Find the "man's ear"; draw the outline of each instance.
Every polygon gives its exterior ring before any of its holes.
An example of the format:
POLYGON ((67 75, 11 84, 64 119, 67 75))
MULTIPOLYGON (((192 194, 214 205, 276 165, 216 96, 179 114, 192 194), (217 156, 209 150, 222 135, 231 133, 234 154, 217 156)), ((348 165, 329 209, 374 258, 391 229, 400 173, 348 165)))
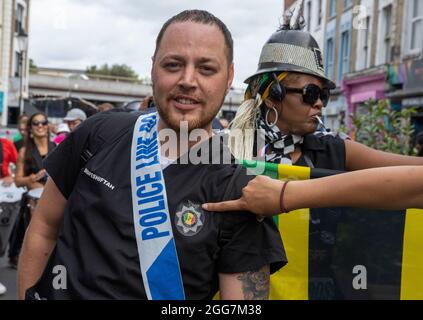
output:
POLYGON ((152 56, 151 59, 152 63, 151 61, 151 66, 150 77, 153 84, 154 81, 154 68, 155 56, 152 56))
POLYGON ((228 79, 227 84, 227 88, 226 93, 228 93, 232 86, 232 84, 234 77, 234 63, 231 63, 230 67, 229 65, 228 79))

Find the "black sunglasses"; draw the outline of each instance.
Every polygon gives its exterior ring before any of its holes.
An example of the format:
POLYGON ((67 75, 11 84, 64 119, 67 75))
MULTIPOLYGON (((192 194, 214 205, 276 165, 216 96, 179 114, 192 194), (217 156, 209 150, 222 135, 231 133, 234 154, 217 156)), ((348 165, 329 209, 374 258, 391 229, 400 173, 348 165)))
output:
POLYGON ((320 99, 323 103, 323 107, 326 107, 329 101, 330 94, 330 90, 327 88, 321 88, 317 85, 313 84, 309 84, 302 88, 295 88, 285 87, 286 92, 298 93, 302 94, 303 99, 304 103, 311 104, 309 105, 314 105, 317 101, 320 97, 320 99))
POLYGON ((31 124, 33 126, 40 126, 40 125, 44 126, 48 125, 48 121, 46 120, 42 121, 32 121, 31 124))

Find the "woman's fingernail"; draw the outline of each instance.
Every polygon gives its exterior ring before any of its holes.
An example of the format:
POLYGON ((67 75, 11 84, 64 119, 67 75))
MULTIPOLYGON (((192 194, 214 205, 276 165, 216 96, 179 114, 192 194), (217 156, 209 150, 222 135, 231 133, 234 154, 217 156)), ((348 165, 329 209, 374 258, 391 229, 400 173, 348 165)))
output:
POLYGON ((203 204, 202 207, 203 209, 207 210, 208 209, 208 205, 207 204, 203 204))

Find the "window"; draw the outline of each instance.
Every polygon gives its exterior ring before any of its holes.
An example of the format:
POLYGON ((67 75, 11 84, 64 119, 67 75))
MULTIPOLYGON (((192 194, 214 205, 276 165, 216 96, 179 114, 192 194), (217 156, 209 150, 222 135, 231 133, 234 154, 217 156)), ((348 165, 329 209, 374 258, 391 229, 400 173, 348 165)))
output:
POLYGON ((364 27, 363 29, 359 31, 359 44, 357 54, 357 69, 360 70, 365 69, 369 67, 370 42, 370 28, 371 18, 372 17, 368 16, 364 19, 364 27))
POLYGON ((322 0, 318 0, 318 8, 317 15, 318 13, 317 25, 319 28, 322 24, 322 19, 323 15, 322 8, 322 0))
POLYGON ((345 0, 343 1, 344 5, 344 9, 346 9, 350 7, 351 5, 352 7, 352 0, 345 0))
POLYGON ((331 79, 333 79, 334 63, 334 40, 333 38, 329 38, 327 41, 326 46, 326 76, 331 79))
POLYGON ((17 7, 16 13, 15 28, 15 32, 18 33, 23 30, 24 24, 24 7, 20 4, 18 2, 17 7))
POLYGON ((20 54, 19 52, 15 52, 14 67, 14 77, 19 78, 21 76, 20 59, 20 54))
POLYGON ((423 4, 421 0, 413 0, 412 3, 411 36, 411 42, 410 49, 413 50, 418 49, 422 49, 422 44, 423 22, 423 4))
POLYGON ((343 75, 349 72, 349 68, 350 48, 350 32, 348 31, 343 31, 341 35, 340 59, 339 64, 339 81, 341 81, 343 75))
POLYGON ((384 36, 383 45, 383 62, 386 63, 390 62, 391 58, 391 43, 392 21, 392 5, 389 5, 383 9, 384 28, 383 32, 384 36))
POLYGON ((369 67, 369 60, 368 62, 369 55, 369 42, 370 24, 370 16, 366 17, 365 26, 365 30, 363 30, 364 33, 363 42, 364 40, 363 47, 364 61, 363 68, 365 68, 369 67))
POLYGON ((335 0, 329 0, 329 16, 331 17, 335 16, 336 12, 336 7, 335 0))
POLYGON ((306 15, 307 19, 306 24, 307 31, 310 32, 311 30, 311 1, 307 1, 306 6, 306 15))

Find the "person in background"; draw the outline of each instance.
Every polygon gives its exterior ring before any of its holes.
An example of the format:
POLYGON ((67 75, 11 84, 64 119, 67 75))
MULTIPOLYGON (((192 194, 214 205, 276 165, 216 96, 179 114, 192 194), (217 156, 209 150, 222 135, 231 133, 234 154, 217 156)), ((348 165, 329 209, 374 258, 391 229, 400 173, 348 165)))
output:
POLYGON ((53 141, 56 145, 58 145, 70 134, 70 130, 68 125, 66 123, 62 123, 58 125, 57 130, 57 134, 53 141))
MULTIPOLYGON (((7 187, 11 185, 14 181, 13 176, 9 170, 10 163, 17 163, 18 154, 14 145, 12 142, 4 138, 0 138, 0 166, 1 164, 0 173, 0 182, 3 186, 7 187)), ((5 286, 0 283, 0 295, 5 294, 7 290, 5 286)))
MULTIPOLYGON (((10 141, 4 138, 0 138, 0 159, 1 169, 0 173, 1 181, 3 185, 8 186, 13 183, 13 178, 9 171, 9 163, 17 163, 17 152, 14 144, 10 141)), ((0 295, 7 293, 7 288, 0 282, 0 295)))
POLYGON ((229 125, 229 121, 227 119, 223 118, 222 119, 221 117, 220 122, 224 129, 228 129, 229 125))
POLYGON ((0 138, 0 158, 1 168, 0 177, 4 186, 10 186, 13 182, 13 177, 9 171, 9 164, 12 163, 16 164, 18 156, 16 149, 13 143, 7 139, 4 138, 0 138))
POLYGON ((103 112, 111 110, 115 108, 113 104, 109 103, 104 103, 97 106, 99 112, 103 112))
POLYGON ((57 134, 58 125, 54 123, 49 122, 49 124, 48 124, 50 136, 56 136, 57 134))
MULTIPOLYGON (((53 151, 56 145, 49 140, 49 123, 46 115, 40 112, 32 115, 28 121, 28 136, 24 146, 20 149, 16 169, 16 177, 15 182, 17 187, 26 187, 28 191, 43 187, 47 180, 47 176, 42 163, 43 159, 53 151)), ((21 213, 17 221, 13 232, 10 239, 9 258, 9 266, 16 268, 19 254, 25 232, 25 216, 28 209, 28 195, 24 194, 21 204, 21 213)))
POLYGON ((74 109, 69 110, 64 119, 62 120, 68 125, 71 132, 73 132, 76 128, 80 124, 87 119, 87 117, 86 113, 82 110, 78 108, 74 108, 74 109))
POLYGON ((49 124, 47 116, 42 113, 35 113, 28 119, 28 137, 24 147, 19 151, 19 155, 17 163, 16 176, 16 185, 19 187, 26 187, 30 190, 44 185, 46 181, 46 173, 43 168, 42 161, 46 156, 52 152, 56 145, 49 140, 49 124))
POLYGON ((423 157, 423 132, 421 132, 417 135, 416 140, 416 148, 418 153, 417 156, 422 157, 423 157))
POLYGON ((20 149, 24 144, 25 139, 27 134, 27 124, 29 117, 28 115, 24 114, 23 114, 19 116, 18 121, 18 132, 15 136, 14 135, 13 142, 17 151, 21 150, 20 149))
POLYGON ((148 96, 144 98, 144 99, 140 105, 139 110, 142 111, 147 110, 149 108, 155 108, 154 103, 154 97, 152 96, 148 96))

